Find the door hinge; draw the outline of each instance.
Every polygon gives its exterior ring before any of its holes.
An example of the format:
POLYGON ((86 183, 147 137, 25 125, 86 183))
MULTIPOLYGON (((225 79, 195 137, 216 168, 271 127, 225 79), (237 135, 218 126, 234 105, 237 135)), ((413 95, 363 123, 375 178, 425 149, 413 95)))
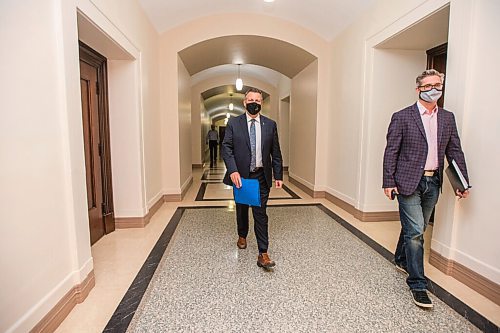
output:
POLYGON ((103 155, 103 149, 104 151, 103 146, 103 145, 104 144, 100 143, 98 145, 98 152, 100 157, 104 156, 103 155))
POLYGON ((96 94, 99 95, 100 93, 99 84, 97 80, 96 82, 96 94))
POLYGON ((106 215, 107 211, 107 206, 104 202, 101 204, 102 208, 102 214, 105 215, 106 215))

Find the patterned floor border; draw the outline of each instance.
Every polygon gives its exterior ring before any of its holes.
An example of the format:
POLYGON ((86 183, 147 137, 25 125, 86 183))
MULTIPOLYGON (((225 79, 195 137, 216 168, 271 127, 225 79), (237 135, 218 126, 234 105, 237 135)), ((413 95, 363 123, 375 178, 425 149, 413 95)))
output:
MULTIPOLYGON (((214 206, 187 206, 178 208, 165 228, 134 280, 107 324, 103 332, 125 332, 127 329, 143 297, 150 282, 185 211, 189 209, 220 209, 226 207, 214 206)), ((428 281, 429 291, 481 330, 488 333, 496 333, 500 332, 499 327, 481 315, 431 280, 427 278, 428 281)), ((281 204, 279 205, 272 205, 268 207, 307 206, 316 206, 366 244, 386 259, 392 262, 393 254, 382 246, 321 204, 281 204)))

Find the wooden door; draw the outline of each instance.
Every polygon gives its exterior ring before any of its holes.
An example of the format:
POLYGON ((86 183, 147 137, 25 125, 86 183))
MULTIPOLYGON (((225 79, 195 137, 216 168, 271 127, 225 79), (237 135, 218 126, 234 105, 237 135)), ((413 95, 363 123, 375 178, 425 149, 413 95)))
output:
POLYGON ((91 244, 93 244, 104 235, 115 230, 111 167, 109 120, 107 86, 107 59, 80 41, 80 58, 82 114, 83 123, 87 185, 87 195, 91 244))
POLYGON ((105 234, 102 205, 103 201, 100 147, 101 141, 99 129, 99 123, 97 87, 97 72, 96 68, 80 60, 80 79, 84 143, 85 151, 86 178, 87 184, 87 197, 90 232, 91 244, 93 244, 105 234))
MULTIPOLYGON (((427 55, 427 69, 435 69, 441 73, 446 74, 447 54, 447 43, 446 43, 433 48, 426 51, 427 55)), ((437 103, 439 107, 443 107, 444 102, 445 88, 443 88, 443 93, 437 103)))

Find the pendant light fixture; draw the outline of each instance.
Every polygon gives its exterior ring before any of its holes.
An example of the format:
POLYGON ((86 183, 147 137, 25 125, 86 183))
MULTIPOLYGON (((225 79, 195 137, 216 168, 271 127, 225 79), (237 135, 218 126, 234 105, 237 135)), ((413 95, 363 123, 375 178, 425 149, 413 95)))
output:
POLYGON ((240 65, 242 64, 238 64, 238 74, 235 85, 236 85, 236 87, 237 91, 241 91, 243 87, 243 82, 240 75, 240 65))
POLYGON ((232 93, 230 93, 230 97, 229 110, 232 111, 234 110, 234 104, 232 102, 232 93))

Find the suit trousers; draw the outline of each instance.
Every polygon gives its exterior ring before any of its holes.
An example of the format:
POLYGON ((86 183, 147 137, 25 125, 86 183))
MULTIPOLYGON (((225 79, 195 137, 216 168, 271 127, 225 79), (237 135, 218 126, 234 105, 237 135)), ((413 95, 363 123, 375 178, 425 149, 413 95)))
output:
POLYGON ((217 140, 209 140, 210 158, 210 164, 213 165, 216 163, 217 159, 217 149, 218 147, 217 140))
MULTIPOLYGON (((256 207, 252 206, 252 212, 254 219, 254 231, 256 236, 259 253, 267 253, 269 243, 268 230, 268 217, 266 211, 270 189, 266 181, 263 168, 261 168, 256 172, 250 173, 249 179, 259 179, 261 202, 261 207, 256 207)), ((242 204, 236 204, 237 225, 238 235, 241 237, 246 238, 249 230, 249 206, 242 204)))

